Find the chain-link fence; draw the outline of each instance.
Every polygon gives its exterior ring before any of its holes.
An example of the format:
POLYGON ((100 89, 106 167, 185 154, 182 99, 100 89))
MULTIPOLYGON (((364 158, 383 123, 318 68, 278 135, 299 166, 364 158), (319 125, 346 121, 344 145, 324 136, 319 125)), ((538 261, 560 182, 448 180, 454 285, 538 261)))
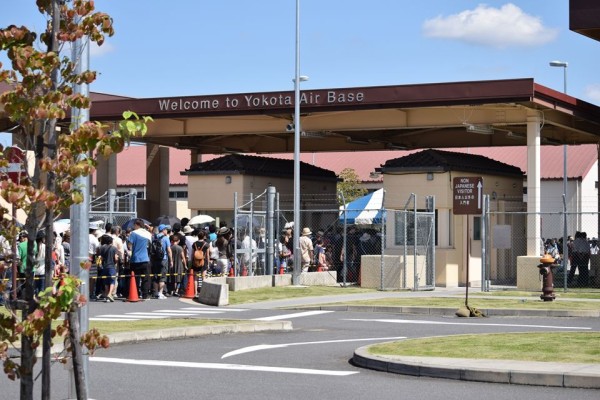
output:
POLYGON ((235 198, 235 209, 236 255, 234 261, 236 276, 272 275, 294 273, 299 274, 299 283, 309 285, 359 285, 383 290, 414 289, 433 289, 435 285, 435 217, 433 199, 428 199, 428 210, 407 209, 395 210, 374 209, 376 216, 369 224, 357 224, 347 218, 348 215, 357 214, 364 210, 339 207, 337 198, 330 195, 303 195, 298 221, 293 221, 293 198, 272 193, 272 201, 267 191, 255 196, 251 195, 239 200, 235 198), (293 244, 293 229, 298 229, 300 237, 300 248, 295 250, 293 244), (300 266, 294 266, 294 251, 300 251, 300 266))
MULTIPOLYGON (((541 229, 541 239, 539 245, 539 255, 550 254, 555 260, 553 271, 555 289, 584 291, 600 289, 600 251, 597 237, 598 213, 570 213, 557 212, 553 213, 540 213, 541 229), (564 245, 565 222, 567 227, 567 246, 564 245)), ((542 279, 536 266, 519 266, 519 257, 527 255, 527 223, 533 214, 522 211, 490 211, 487 217, 489 233, 486 242, 487 250, 486 274, 490 284, 490 289, 509 287, 532 289, 541 289, 542 279)))
POLYGON ((105 224, 108 223, 121 226, 133 218, 137 218, 137 194, 135 190, 131 190, 128 194, 117 196, 115 189, 111 189, 102 195, 91 200, 89 214, 90 220, 103 220, 105 224))

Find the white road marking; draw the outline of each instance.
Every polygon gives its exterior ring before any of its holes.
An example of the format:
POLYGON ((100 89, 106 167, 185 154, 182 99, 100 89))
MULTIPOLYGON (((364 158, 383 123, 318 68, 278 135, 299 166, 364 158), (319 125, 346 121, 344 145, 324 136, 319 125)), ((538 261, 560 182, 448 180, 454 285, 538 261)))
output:
POLYGON ((560 326, 538 325, 516 324, 503 324, 485 323, 451 322, 429 321, 409 320, 379 319, 345 319, 351 321, 376 322, 408 324, 420 324, 443 325, 452 325, 475 326, 489 326, 512 327, 544 328, 553 329, 583 330, 589 330, 593 328, 589 327, 566 327, 560 326))
POLYGON ((137 321, 140 319, 136 318, 115 318, 97 317, 92 317, 88 319, 91 321, 137 321))
POLYGON ((166 317, 158 315, 157 316, 149 315, 141 315, 143 314, 138 315, 134 315, 114 314, 110 314, 106 315, 100 315, 96 317, 107 318, 117 318, 124 319, 132 318, 134 317, 138 319, 161 319, 166 317))
POLYGON ((365 338, 351 339, 331 340, 323 341, 305 342, 289 343, 273 345, 267 345, 267 344, 251 346, 243 348, 227 353, 221 357, 221 359, 236 355, 257 351, 264 350, 279 348, 283 348, 291 346, 322 344, 340 343, 349 342, 370 341, 393 340, 406 339, 406 337, 382 337, 378 338, 365 338))
POLYGON ((206 363, 190 362, 167 361, 159 360, 138 360, 114 358, 100 357, 90 357, 90 361, 97 362, 113 363, 131 365, 138 365, 168 367, 194 368, 201 369, 237 370, 244 371, 269 372, 275 372, 297 374, 337 376, 345 376, 358 374, 358 371, 346 371, 324 370, 296 368, 260 366, 235 364, 206 363))
POLYGON ((213 310, 223 312, 230 312, 228 311, 237 312, 246 311, 249 309, 229 308, 219 308, 215 309, 211 308, 188 307, 186 308, 181 308, 184 310, 191 310, 189 311, 198 310, 213 310))
POLYGON ((223 312, 215 310, 164 310, 155 310, 152 312, 159 313, 172 313, 176 314, 183 313, 187 313, 187 315, 193 315, 189 313, 198 314, 222 314, 223 312))
POLYGON ((324 311, 318 310, 316 311, 310 311, 292 314, 281 315, 273 316, 269 317, 257 318, 251 320, 264 321, 285 320, 293 318, 296 318, 309 316, 330 313, 334 311, 324 311))
POLYGON ((191 316, 196 315, 192 313, 182 314, 176 313, 162 312, 164 313, 158 312, 132 312, 130 313, 126 313, 126 315, 141 316, 161 316, 165 317, 170 316, 191 316))

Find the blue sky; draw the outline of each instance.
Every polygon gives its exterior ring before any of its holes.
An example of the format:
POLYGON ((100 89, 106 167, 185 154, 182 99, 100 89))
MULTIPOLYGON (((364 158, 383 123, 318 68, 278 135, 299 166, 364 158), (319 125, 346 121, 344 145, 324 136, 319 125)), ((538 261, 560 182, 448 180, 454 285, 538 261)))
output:
MULTIPOLYGON (((301 0, 301 74, 311 78, 301 86, 306 89, 518 78, 534 78, 537 83, 563 91, 563 69, 548 66, 550 60, 568 61, 568 93, 576 97, 600 105, 600 43, 569 31, 568 0, 517 0, 511 1, 426 0, 420 1, 390 0, 301 0)), ((140 97, 147 97, 292 90, 295 60, 295 0, 182 0, 160 1, 132 0, 95 0, 96 8, 111 14, 117 33, 101 47, 92 50, 91 67, 100 73, 98 80, 90 86, 92 91, 140 97)), ((7 1, 0 15, 0 27, 13 23, 40 29, 44 24, 33 0, 7 1)))

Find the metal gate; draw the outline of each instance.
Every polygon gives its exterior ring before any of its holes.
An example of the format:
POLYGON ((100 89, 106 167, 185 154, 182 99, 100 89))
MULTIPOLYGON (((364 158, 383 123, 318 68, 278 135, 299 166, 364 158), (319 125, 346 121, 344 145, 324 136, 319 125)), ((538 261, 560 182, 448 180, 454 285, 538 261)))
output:
POLYGON ((90 205, 89 216, 90 220, 96 220, 100 219, 107 223, 120 226, 129 220, 137 217, 137 192, 134 188, 126 194, 118 197, 115 189, 109 189, 106 193, 91 200, 90 205))

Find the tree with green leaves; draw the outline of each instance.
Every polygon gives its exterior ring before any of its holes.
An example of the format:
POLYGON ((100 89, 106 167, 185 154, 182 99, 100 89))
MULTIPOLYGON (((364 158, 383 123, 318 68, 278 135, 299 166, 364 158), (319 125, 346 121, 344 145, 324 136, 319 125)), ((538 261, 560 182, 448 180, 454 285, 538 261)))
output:
POLYGON ((337 192, 343 194, 343 200, 340 196, 338 199, 339 205, 343 205, 343 201, 347 203, 365 195, 366 195, 367 191, 366 189, 359 186, 361 182, 357 173, 353 168, 344 168, 338 176, 341 180, 337 185, 337 192))
MULTIPOLYGON (((0 360, 9 379, 21 379, 21 399, 33 399, 33 368, 36 360, 35 351, 43 340, 42 399, 50 399, 49 367, 52 338, 64 338, 73 360, 77 398, 87 398, 82 372, 82 345, 90 355, 98 347, 108 347, 108 338, 93 329, 82 334, 78 332, 77 307, 87 307, 87 301, 79 292, 80 280, 65 271, 54 273, 52 265, 53 222, 56 216, 83 201, 83 191, 90 188, 75 185, 76 179, 93 173, 99 157, 106 157, 123 150, 134 136, 146 134, 149 117, 140 118, 134 112, 124 112, 122 121, 108 133, 108 127, 98 122, 69 123, 70 110, 91 108, 90 98, 74 91, 74 85, 91 84, 97 76, 94 71, 77 69, 78 58, 61 55, 77 41, 86 38, 100 46, 106 37, 114 34, 112 20, 109 15, 95 11, 94 0, 36 0, 37 10, 47 18, 46 30, 39 35, 24 26, 11 25, 0 30, 0 51, 5 53, 11 64, 6 70, 0 62, 0 82, 8 85, 9 89, 0 95, 0 117, 8 118, 14 123, 13 138, 29 154, 34 154, 33 172, 14 181, 6 172, 0 173, 0 197, 27 214, 25 229, 29 238, 36 238, 40 230, 46 234, 45 273, 46 289, 34 296, 34 273, 28 267, 21 285, 21 299, 7 302, 10 315, 0 314, 0 360), (20 338, 20 363, 8 356, 9 348, 14 347, 20 338), (63 312, 68 316, 55 328, 50 327, 53 320, 61 320, 63 312)), ((19 232, 16 222, 11 217, 0 220, 0 233, 8 242, 14 242, 19 232)), ((27 249, 27 266, 34 265, 34 241, 30 240, 27 249)), ((5 150, 0 148, 0 169, 8 167, 9 163, 5 150)), ((0 207, 5 216, 13 215, 11 211, 0 207)), ((21 169, 28 171, 26 156, 21 169)), ((0 282, 0 293, 4 292, 5 282, 0 282)), ((81 268, 90 268, 88 261, 81 268)), ((67 362, 64 353, 61 362, 67 362)))

